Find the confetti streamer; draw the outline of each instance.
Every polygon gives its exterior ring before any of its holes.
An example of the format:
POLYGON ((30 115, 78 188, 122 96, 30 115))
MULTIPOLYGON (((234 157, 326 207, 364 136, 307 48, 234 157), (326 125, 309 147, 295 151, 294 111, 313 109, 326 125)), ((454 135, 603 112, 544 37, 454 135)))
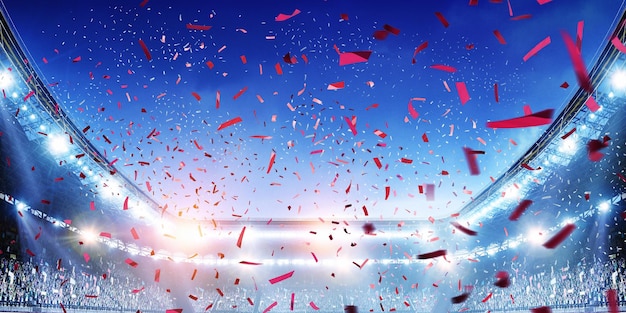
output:
POLYGON ((263 313, 266 313, 273 309, 273 308, 277 306, 278 302, 275 301, 263 310, 263 313))
POLYGON ((285 14, 281 13, 276 16, 275 19, 276 22, 280 22, 285 21, 301 13, 302 12, 298 9, 296 9, 290 14, 285 14))
POLYGON ((503 45, 506 45, 507 43, 503 36, 499 30, 494 30, 493 32, 499 43, 503 45))
POLYGON ((148 48, 142 39, 139 39, 139 43, 145 55, 147 60, 150 61, 152 58, 151 54, 148 48))
POLYGON ((487 127, 492 128, 518 128, 538 126, 546 125, 552 122, 553 109, 548 109, 539 112, 524 116, 505 120, 490 122, 487 123, 487 127))
POLYGON ((490 292, 486 297, 481 300, 482 304, 483 303, 487 302, 492 296, 494 294, 490 292))
POLYGON ((311 308, 312 308, 317 311, 318 310, 320 309, 312 300, 309 304, 311 308))
POLYGON ((455 228, 468 235, 472 236, 476 236, 477 234, 477 232, 469 229, 463 226, 456 222, 451 222, 451 223, 455 228))
POLYGON ((441 12, 435 12, 435 15, 444 27, 445 28, 447 28, 449 26, 449 22, 446 19, 441 12))
POLYGON ((525 62, 529 59, 535 55, 541 50, 551 43, 551 38, 552 37, 548 36, 540 42, 527 53, 523 56, 523 61, 525 62))
POLYGON ((508 219, 512 221, 517 221, 519 218, 525 211, 533 202, 534 201, 526 199, 522 201, 521 201, 519 205, 516 208, 511 214, 508 219))
POLYGON ((577 79, 580 86, 582 88, 589 93, 593 93, 593 88, 585 65, 580 52, 571 38, 567 32, 562 31, 562 36, 569 54, 570 58, 572 62, 577 79))
POLYGON ((465 302, 469 297, 470 294, 468 293, 463 293, 463 294, 451 298, 451 302, 454 304, 457 304, 465 302))
POLYGON ((456 82, 455 85, 462 105, 466 104, 470 99, 470 97, 465 83, 463 82, 456 82))
POLYGON ((437 250, 432 252, 421 254, 418 255, 418 259, 429 259, 447 255, 445 254, 448 252, 444 249, 445 250, 437 250))
POLYGON ((221 130, 225 128, 236 124, 242 122, 242 121, 241 117, 236 117, 232 119, 221 124, 220 125, 217 130, 221 130))
POLYGON ((284 280, 288 279, 292 277, 295 271, 292 271, 287 273, 276 277, 269 280, 269 281, 271 284, 275 284, 284 280))
MULTIPOLYGON (((546 306, 541 306, 543 307, 531 308, 531 312, 534 313, 550 313, 552 312, 550 307, 546 306)), ((550 1, 545 1, 548 2, 550 1)), ((539 1, 541 0, 537 0, 539 1)))
POLYGON ((436 65, 431 65, 431 68, 439 70, 450 73, 454 73, 457 71, 456 68, 455 68, 451 66, 439 64, 434 64, 436 65))
POLYGON ((213 27, 211 26, 203 25, 199 25, 188 23, 187 25, 186 23, 186 28, 190 30, 194 30, 203 31, 209 30, 213 27))
POLYGON ((243 238, 246 228, 246 226, 243 226, 243 227, 238 238, 236 245, 239 248, 241 248, 243 238))
POLYGON ((464 150, 464 154, 470 170, 470 174, 473 175, 478 175, 481 173, 480 172, 476 157, 473 155, 480 154, 485 154, 485 152, 484 151, 480 151, 469 149, 471 148, 464 147, 463 150, 464 150))
POLYGON ((360 63, 367 62, 369 58, 371 55, 372 51, 357 51, 353 52, 349 52, 341 53, 339 55, 339 65, 342 66, 358 63, 360 63))
POLYGON ((553 237, 543 244, 543 246, 549 249, 553 249, 555 248, 565 240, 576 228, 577 227, 573 224, 568 224, 565 226, 556 234, 553 237))
POLYGON ((613 289, 610 289, 606 290, 606 295, 608 307, 608 313, 618 313, 619 311, 618 298, 617 290, 613 289))
POLYGON ((415 109, 412 104, 412 100, 411 99, 408 103, 408 109, 410 116, 414 119, 416 119, 419 115, 419 114, 415 109))

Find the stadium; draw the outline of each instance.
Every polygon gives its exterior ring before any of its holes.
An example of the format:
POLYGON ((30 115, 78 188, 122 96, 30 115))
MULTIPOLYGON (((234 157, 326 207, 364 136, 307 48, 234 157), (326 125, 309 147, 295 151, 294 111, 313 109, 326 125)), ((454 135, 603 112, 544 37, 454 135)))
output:
POLYGON ((158 312, 175 313, 402 312, 624 312, 626 307, 626 135, 626 2, 613 0, 560 0, 373 1, 195 2, 135 1, 1 1, 0 90, 0 312, 158 312))

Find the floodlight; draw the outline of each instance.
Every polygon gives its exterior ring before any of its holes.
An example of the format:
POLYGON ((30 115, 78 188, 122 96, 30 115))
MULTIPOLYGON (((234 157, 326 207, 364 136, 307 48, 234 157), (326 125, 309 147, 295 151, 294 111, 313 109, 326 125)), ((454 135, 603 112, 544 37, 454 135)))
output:
POLYGON ((604 201, 598 205, 598 208, 600 212, 606 212, 608 211, 610 207, 610 203, 608 201, 604 201))
POLYGON ((9 89, 13 86, 15 82, 11 73, 5 70, 1 71, 0 72, 0 89, 5 90, 9 89))
POLYGON ((69 150, 69 144, 67 140, 64 136, 52 134, 48 136, 48 141, 49 139, 48 145, 51 152, 55 155, 59 155, 67 153, 69 150))
POLYGON ((620 70, 614 72, 611 78, 611 84, 615 89, 620 90, 625 90, 626 88, 626 71, 620 70))

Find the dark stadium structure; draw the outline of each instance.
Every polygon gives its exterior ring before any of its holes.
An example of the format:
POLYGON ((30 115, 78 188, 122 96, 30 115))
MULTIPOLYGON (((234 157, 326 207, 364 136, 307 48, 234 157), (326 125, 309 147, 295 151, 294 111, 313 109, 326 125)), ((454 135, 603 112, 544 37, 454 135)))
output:
MULTIPOLYGON (((219 113, 222 124, 203 120, 212 130, 180 140, 200 157, 177 161, 184 167, 210 168, 172 175, 193 182, 205 178, 204 187, 189 187, 171 177, 175 166, 161 172, 152 167, 164 160, 138 148, 139 143, 164 146, 157 136, 167 128, 144 127, 136 139, 122 139, 125 133, 99 129, 74 119, 77 109, 65 103, 82 101, 73 93, 59 92, 59 85, 72 85, 41 69, 54 59, 31 56, 32 42, 23 40, 8 2, 1 9, 0 103, 0 312, 240 312, 244 313, 341 312, 624 312, 626 305, 626 88, 616 88, 612 77, 626 70, 626 12, 622 4, 592 63, 585 67, 578 48, 568 50, 574 70, 568 87, 573 90, 559 110, 532 110, 527 106, 519 119, 545 126, 536 136, 522 132, 531 141, 516 159, 499 156, 506 166, 482 188, 454 186, 469 199, 455 210, 416 216, 416 206, 428 207, 427 197, 439 189, 446 176, 468 175, 466 169, 437 170, 440 180, 414 186, 404 208, 393 204, 380 213, 371 208, 395 196, 392 180, 408 180, 417 167, 401 174, 373 174, 381 184, 358 181, 357 165, 346 171, 356 176, 329 193, 320 184, 334 185, 340 175, 330 170, 315 182, 286 167, 287 151, 273 146, 259 152, 263 165, 246 172, 244 163, 257 161, 256 151, 245 151, 228 162, 206 147, 213 145, 224 151, 249 141, 271 142, 280 136, 281 146, 299 148, 278 132, 292 126, 290 119, 270 137, 249 131, 246 135, 216 134, 225 128, 239 125, 235 114, 219 113), (263 188, 260 183, 242 184, 258 175, 276 175, 262 182, 270 188, 295 182, 304 192, 332 202, 335 214, 295 215, 304 209, 293 203, 298 196, 279 188, 270 195, 282 200, 270 203, 283 211, 247 216, 248 211, 261 211, 247 199, 236 203, 238 196, 226 188, 263 188), (192 205, 175 205, 186 200, 181 194, 211 194, 212 201, 197 201, 192 205), (374 186, 377 193, 370 199, 354 200, 348 195, 374 186), (112 156, 122 150, 127 154, 146 154, 144 163, 112 156), (170 180, 180 188, 165 194, 162 182, 170 180), (245 187, 235 187, 219 181, 235 181, 245 187), (211 178, 211 166, 221 173, 211 178), (281 184, 283 176, 294 178, 281 184)), ((353 157, 354 150, 366 150, 364 141, 347 147, 313 146, 294 161, 312 172, 358 163, 381 172, 387 162, 414 167, 413 161, 387 154, 353 157), (335 153, 324 165, 313 165, 313 155, 335 153)), ((158 62, 156 45, 162 34, 143 34, 133 37, 133 48, 143 61, 158 62)), ((279 75, 304 58, 293 48, 291 58, 279 45, 277 58, 264 65, 265 74, 273 69, 279 75)), ((343 128, 333 130, 333 138, 362 134, 356 131, 358 109, 337 114, 343 128)), ((496 149, 472 150, 460 144, 455 155, 447 158, 470 164, 496 149)), ((382 20, 373 31, 367 30, 370 40, 392 40, 399 30, 382 20)), ((499 5, 510 13, 513 1, 479 1, 463 1, 468 8, 499 5)), ((192 96, 211 107, 220 105, 220 90, 192 96)), ((183 31, 208 32, 212 21, 190 20, 183 31)), ((288 22, 311 12, 305 10, 269 17, 270 22, 288 22)), ((137 79, 134 87, 146 89, 152 73, 140 78, 116 78, 123 83, 137 79)), ((328 50, 343 57, 353 48, 330 43, 328 50)), ((491 127, 491 133, 517 145, 503 127, 491 127)), ((411 101, 407 112, 403 99, 401 115, 417 121, 411 101)), ((92 104, 109 114, 120 102, 111 100, 111 104, 92 104)), ((441 12, 428 12, 438 26, 447 27, 441 12)), ((140 14, 158 1, 132 3, 140 14)), ((64 56, 64 64, 87 62, 87 57, 64 56)), ((234 101, 247 91, 247 86, 230 100, 221 86, 221 102, 234 101)), ((309 87, 304 96, 340 87, 309 87)), ((326 98, 327 111, 339 110, 340 102, 326 98)), ((429 141, 422 129, 411 139, 422 144, 429 141)), ((201 62, 202 68, 219 66, 219 57, 201 62)), ((436 120, 445 110, 429 115, 420 107, 421 117, 436 120)), ((498 112, 501 121, 515 117, 517 111, 498 112)), ((120 96, 124 91, 99 89, 96 93, 120 96)), ((532 1, 535 6, 557 5, 555 1, 532 1)), ((169 90, 155 96, 155 102, 174 93, 169 90)), ((143 70, 162 71, 147 67, 133 67, 133 74, 143 70)), ((321 132, 298 143, 320 140, 321 132)), ((283 101, 280 108, 296 115, 299 109, 286 108, 283 101)), ((253 53, 246 58, 237 54, 236 59, 245 65, 253 53)), ((448 135, 430 132, 430 141, 448 135)), ((162 43, 170 35, 164 25, 162 43)), ((127 107, 135 104, 126 92, 127 107)), ((407 53, 418 59, 420 49, 407 53)), ((132 110, 152 110, 146 104, 132 110)), ((313 106, 323 102, 311 96, 313 106)), ((291 5, 273 10, 287 12, 291 5)), ((272 94, 264 89, 266 102, 272 94)), ((384 147, 380 140, 371 146, 384 147)), ((97 114, 93 119, 108 119, 97 114)))

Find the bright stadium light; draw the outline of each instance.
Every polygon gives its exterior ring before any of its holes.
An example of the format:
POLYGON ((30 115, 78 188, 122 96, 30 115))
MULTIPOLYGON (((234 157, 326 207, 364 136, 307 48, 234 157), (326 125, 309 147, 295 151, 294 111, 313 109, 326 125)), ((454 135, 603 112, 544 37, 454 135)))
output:
POLYGON ((57 155, 61 155, 67 153, 69 150, 69 143, 65 137, 65 136, 60 135, 56 134, 51 134, 49 135, 48 136, 48 146, 52 154, 57 155))
POLYGON ((609 201, 605 201, 601 203, 598 206, 599 211, 603 213, 608 211, 610 207, 610 205, 609 201))
POLYGON ((0 72, 0 89, 5 90, 9 89, 13 86, 15 82, 11 73, 5 70, 1 71, 0 72))
POLYGON ((84 242, 87 243, 91 243, 95 241, 97 237, 97 235, 94 231, 90 230, 83 230, 81 233, 81 237, 84 242))
POLYGON ((612 75, 611 80, 611 85, 617 90, 625 90, 626 88, 626 71, 621 70, 618 70, 612 75))
POLYGON ((543 243, 544 240, 544 236, 543 231, 537 228, 532 228, 527 234, 527 238, 530 243, 534 245, 538 245, 543 243))

